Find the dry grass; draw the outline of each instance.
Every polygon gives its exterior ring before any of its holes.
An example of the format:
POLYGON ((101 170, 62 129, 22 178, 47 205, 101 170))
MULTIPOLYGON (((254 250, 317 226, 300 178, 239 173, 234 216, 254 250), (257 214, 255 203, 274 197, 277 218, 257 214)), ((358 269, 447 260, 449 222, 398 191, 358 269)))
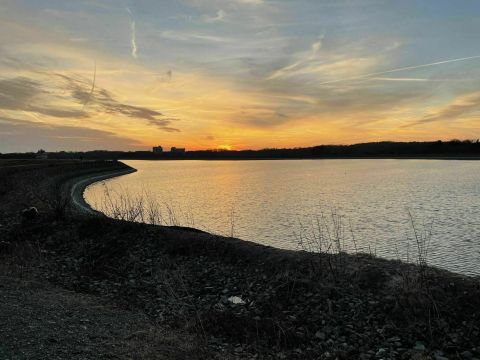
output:
POLYGON ((326 264, 330 273, 336 277, 346 272, 346 253, 358 253, 357 242, 351 224, 343 214, 337 208, 333 207, 326 210, 321 207, 319 213, 312 216, 308 219, 306 223, 299 221, 299 225, 300 230, 294 234, 297 242, 297 249, 319 255, 318 262, 311 264, 316 272, 322 272, 326 264))
POLYGON ((95 208, 113 219, 144 223, 155 225, 178 226, 188 226, 193 227, 195 224, 192 214, 188 212, 182 212, 175 206, 170 203, 158 200, 156 196, 150 192, 144 189, 138 193, 134 193, 125 188, 121 187, 113 188, 104 183, 103 186, 103 195, 100 200, 96 199, 94 204, 95 208))

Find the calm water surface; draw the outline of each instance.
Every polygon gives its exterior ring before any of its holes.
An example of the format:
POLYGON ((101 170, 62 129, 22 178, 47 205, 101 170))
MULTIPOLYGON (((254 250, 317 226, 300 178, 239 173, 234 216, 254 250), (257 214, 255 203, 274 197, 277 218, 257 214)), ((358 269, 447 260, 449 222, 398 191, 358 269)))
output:
POLYGON ((414 261, 416 251, 410 211, 418 233, 432 229, 428 258, 431 264, 457 272, 480 276, 480 161, 413 160, 268 160, 263 161, 124 161, 139 172, 88 186, 84 197, 94 208, 102 210, 105 199, 105 187, 111 190, 110 194, 147 192, 162 204, 164 213, 168 207, 174 210, 178 222, 216 233, 233 236, 277 247, 299 249, 299 239, 307 240, 317 233, 318 218, 324 230, 333 232, 335 227, 332 216, 341 223, 346 248, 353 250, 352 234, 358 250, 375 252, 380 256, 414 261))

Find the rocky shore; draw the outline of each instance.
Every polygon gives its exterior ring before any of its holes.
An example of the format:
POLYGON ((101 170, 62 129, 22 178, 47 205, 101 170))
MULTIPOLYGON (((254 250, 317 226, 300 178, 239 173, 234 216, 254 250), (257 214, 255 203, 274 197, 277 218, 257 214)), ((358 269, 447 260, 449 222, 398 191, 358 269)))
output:
MULTIPOLYGON (((0 168, 0 268, 3 272, 0 282, 0 295, 16 281, 27 278, 79 296, 89 296, 88 302, 117 307, 123 322, 132 321, 132 327, 137 329, 146 321, 160 334, 170 334, 168 346, 164 344, 165 337, 149 337, 148 341, 156 350, 144 351, 145 343, 128 341, 128 351, 115 351, 126 342, 121 338, 109 354, 118 358, 279 359, 480 359, 480 279, 466 277, 433 268, 380 259, 364 254, 314 254, 275 249, 236 239, 212 235, 194 229, 147 225, 114 220, 83 210, 80 195, 84 186, 95 177, 134 171, 120 162, 53 163, 28 166, 2 164, 0 168), (31 221, 22 220, 20 210, 26 206, 37 206, 40 215, 31 221), (126 316, 125 312, 142 315, 142 319, 126 316), (134 357, 135 346, 142 350, 134 357)), ((77 356, 68 355, 68 348, 79 350, 71 336, 64 347, 67 352, 55 357, 46 357, 58 343, 45 341, 40 335, 30 334, 30 346, 5 335, 18 331, 18 316, 13 323, 8 315, 13 301, 21 301, 12 295, 0 297, 2 328, 0 332, 0 357, 11 358, 37 346, 38 354, 27 358, 107 358, 101 342, 92 342, 87 351, 77 356)), ((119 324, 109 316, 100 329, 114 328, 119 324)), ((36 325, 48 328, 48 321, 36 325)), ((90 318, 95 316, 95 311, 89 311, 90 318)), ((97 317, 102 318, 100 306, 97 317)))

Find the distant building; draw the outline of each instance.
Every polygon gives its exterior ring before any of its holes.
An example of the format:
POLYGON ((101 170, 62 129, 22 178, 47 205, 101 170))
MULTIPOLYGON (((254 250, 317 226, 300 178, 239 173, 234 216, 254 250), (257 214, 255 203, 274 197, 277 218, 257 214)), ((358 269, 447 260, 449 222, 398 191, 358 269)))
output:
POLYGON ((171 152, 174 153, 185 153, 186 149, 185 151, 185 148, 183 148, 171 147, 171 152))
POLYGON ((152 153, 162 153, 163 151, 163 150, 162 146, 154 146, 152 151, 154 152, 152 153))

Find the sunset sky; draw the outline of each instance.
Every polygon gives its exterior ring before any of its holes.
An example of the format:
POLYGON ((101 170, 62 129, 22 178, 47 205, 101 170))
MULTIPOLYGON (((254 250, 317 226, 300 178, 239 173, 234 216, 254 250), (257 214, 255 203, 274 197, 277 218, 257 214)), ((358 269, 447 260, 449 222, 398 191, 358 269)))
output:
POLYGON ((150 0, 130 1, 0 0, 0 152, 48 150, 148 150, 154 145, 185 147, 189 149, 289 147, 388 140, 424 140, 480 137, 480 1, 450 0, 399 1, 371 0, 150 0))

